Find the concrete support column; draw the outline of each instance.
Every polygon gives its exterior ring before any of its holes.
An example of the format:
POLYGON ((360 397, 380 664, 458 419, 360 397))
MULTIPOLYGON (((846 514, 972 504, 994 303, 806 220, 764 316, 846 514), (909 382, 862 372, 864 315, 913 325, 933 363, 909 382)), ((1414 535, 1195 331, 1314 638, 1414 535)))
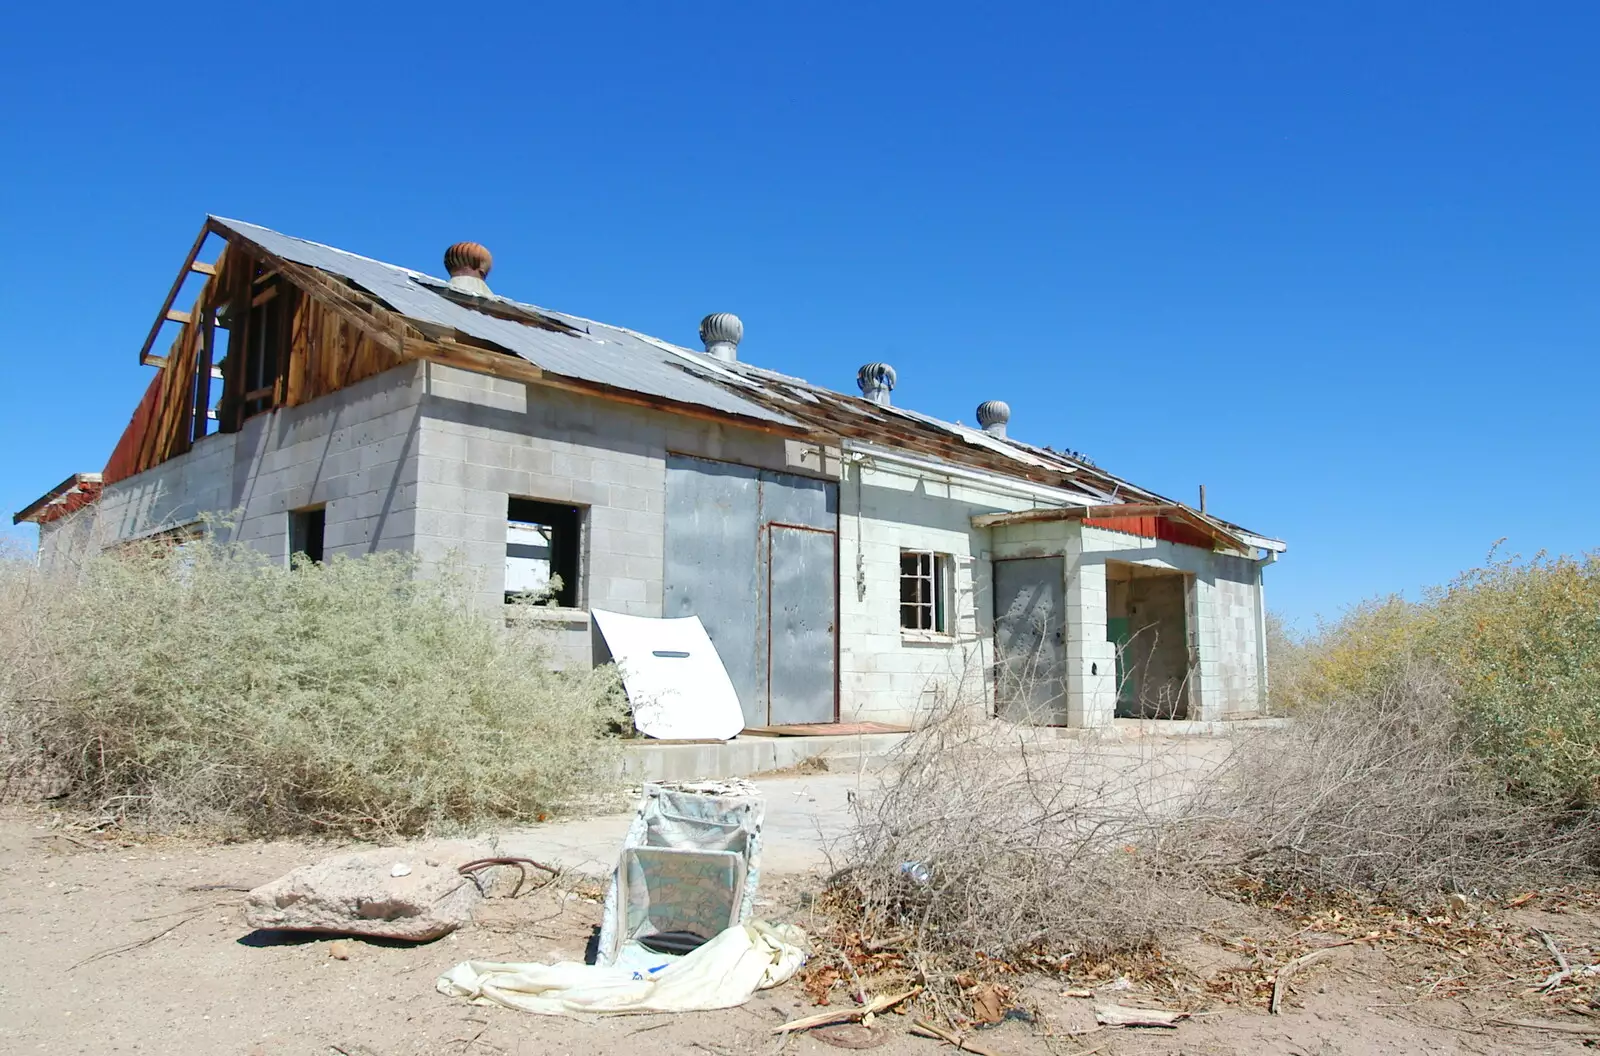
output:
POLYGON ((1193 622, 1192 636, 1196 646, 1197 665, 1192 673, 1189 694, 1191 719, 1198 721, 1216 721, 1222 719, 1223 703, 1226 695, 1221 676, 1223 628, 1219 626, 1215 581, 1208 575, 1196 574, 1192 581, 1193 603, 1187 618, 1193 622))
POLYGON ((1087 728, 1108 726, 1113 722, 1115 707, 1115 646, 1107 638, 1107 591, 1104 561, 1096 555, 1083 553, 1081 540, 1069 540, 1064 566, 1066 578, 1067 686, 1068 726, 1087 728))

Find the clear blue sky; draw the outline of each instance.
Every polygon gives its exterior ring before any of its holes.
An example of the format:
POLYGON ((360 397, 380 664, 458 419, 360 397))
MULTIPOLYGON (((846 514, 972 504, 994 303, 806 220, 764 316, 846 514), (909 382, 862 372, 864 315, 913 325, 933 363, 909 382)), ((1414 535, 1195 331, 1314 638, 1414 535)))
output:
POLYGON ((14 512, 72 471, 99 469, 148 380, 136 350, 205 213, 219 212, 434 273, 447 243, 475 238, 494 250, 496 291, 693 344, 701 315, 729 309, 745 319, 744 359, 850 390, 859 363, 887 359, 900 371, 896 402, 969 423, 980 399, 1009 400, 1016 436, 1088 452, 1109 470, 1188 501, 1204 481, 1214 511, 1292 546, 1269 576, 1268 602, 1301 622, 1370 595, 1435 583, 1478 561, 1499 537, 1523 553, 1594 548, 1600 519, 1600 359, 1600 8, 1591 3, 1058 3, 1024 6, 720 4, 542 5, 22 5, 10 11, 0 47, 0 311, 8 366, 0 393, 0 507, 14 512))

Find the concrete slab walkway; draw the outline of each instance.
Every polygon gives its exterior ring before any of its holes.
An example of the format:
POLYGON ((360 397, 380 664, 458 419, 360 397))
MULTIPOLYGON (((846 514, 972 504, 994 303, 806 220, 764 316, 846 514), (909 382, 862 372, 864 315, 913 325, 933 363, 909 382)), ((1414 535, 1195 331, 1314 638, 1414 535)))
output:
MULTIPOLYGON (((762 867, 770 873, 803 874, 827 869, 827 851, 851 831, 850 795, 860 789, 875 785, 880 779, 878 770, 760 779, 753 781, 766 799, 762 867)), ((630 812, 548 823, 502 834, 496 838, 497 853, 528 857, 575 872, 599 876, 613 869, 632 816, 630 812)))
MULTIPOLYGON (((1044 753, 1039 765, 1049 766, 1051 756, 1062 761, 1061 780, 1073 780, 1117 790, 1137 799, 1181 801, 1188 786, 1228 756, 1230 734, 1269 730, 1282 724, 1269 721, 1248 724, 1180 724, 1120 720, 1116 727, 1102 731, 1035 730, 1029 738, 1034 748, 1044 753)), ((828 869, 828 855, 852 830, 851 794, 872 794, 890 775, 893 756, 834 756, 832 773, 750 779, 766 798, 763 863, 769 873, 805 874, 828 869)), ((632 816, 631 811, 553 822, 504 833, 497 838, 498 853, 526 856, 579 873, 601 876, 612 870, 632 816)))

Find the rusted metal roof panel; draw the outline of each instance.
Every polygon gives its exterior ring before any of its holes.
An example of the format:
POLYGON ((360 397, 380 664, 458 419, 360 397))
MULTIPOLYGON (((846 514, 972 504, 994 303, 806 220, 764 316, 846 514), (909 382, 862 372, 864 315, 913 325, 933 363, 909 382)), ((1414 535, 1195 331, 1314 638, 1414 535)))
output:
POLYGON ((13 516, 13 524, 32 522, 42 525, 66 516, 96 501, 102 490, 103 484, 100 473, 76 473, 71 476, 13 516))

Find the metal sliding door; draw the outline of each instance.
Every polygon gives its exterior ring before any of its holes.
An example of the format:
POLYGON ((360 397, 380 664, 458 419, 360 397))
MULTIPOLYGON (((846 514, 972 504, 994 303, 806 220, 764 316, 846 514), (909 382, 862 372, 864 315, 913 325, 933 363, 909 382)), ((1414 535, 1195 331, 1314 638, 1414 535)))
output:
POLYGON ((663 616, 699 615, 721 657, 738 694, 747 725, 831 722, 836 718, 835 630, 837 621, 837 485, 829 482, 674 454, 667 459, 663 616))
POLYGON ((1054 557, 994 561, 995 641, 997 671, 999 716, 1010 721, 1040 725, 1065 725, 1067 721, 1063 559, 1054 557))

